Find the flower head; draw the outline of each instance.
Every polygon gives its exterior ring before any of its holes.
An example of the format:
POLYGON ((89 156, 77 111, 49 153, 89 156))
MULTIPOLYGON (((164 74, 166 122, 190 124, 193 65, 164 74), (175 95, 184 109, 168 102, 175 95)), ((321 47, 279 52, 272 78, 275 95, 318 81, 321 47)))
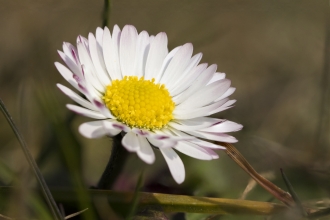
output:
POLYGON ((80 133, 88 138, 97 138, 103 136, 114 136, 122 132, 125 134, 122 140, 122 144, 128 151, 136 153, 145 163, 152 164, 156 158, 152 146, 159 149, 166 161, 173 177, 177 183, 183 183, 185 176, 184 166, 176 151, 201 160, 210 160, 219 158, 214 149, 225 149, 224 147, 214 144, 210 141, 233 143, 238 140, 226 133, 240 130, 243 126, 228 120, 206 117, 232 107, 235 101, 228 98, 236 89, 230 86, 230 80, 226 79, 224 73, 216 72, 217 65, 198 64, 202 57, 201 53, 192 56, 193 50, 192 44, 188 43, 175 48, 169 52, 167 46, 167 35, 163 32, 151 37, 146 31, 138 33, 134 26, 126 25, 121 31, 116 24, 111 34, 108 28, 97 28, 95 36, 90 32, 87 39, 81 36, 77 37, 77 48, 68 43, 63 43, 63 51, 58 52, 68 67, 56 62, 55 65, 62 76, 77 90, 86 97, 84 98, 65 86, 57 84, 60 90, 81 106, 67 104, 69 109, 79 114, 95 119, 94 121, 83 123, 79 128, 80 133))

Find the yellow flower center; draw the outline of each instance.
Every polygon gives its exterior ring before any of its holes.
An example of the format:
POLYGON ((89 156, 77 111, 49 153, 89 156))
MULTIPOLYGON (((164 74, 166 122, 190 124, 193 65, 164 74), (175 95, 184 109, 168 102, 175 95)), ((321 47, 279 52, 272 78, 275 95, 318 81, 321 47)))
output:
POLYGON ((142 76, 139 80, 136 76, 126 76, 121 80, 116 80, 112 81, 112 85, 107 86, 103 99, 106 105, 114 116, 120 121, 131 127, 146 128, 144 129, 152 130, 159 129, 165 126, 173 117, 172 113, 174 109, 175 105, 168 91, 163 84, 155 84, 154 79, 150 80, 145 80, 142 76))

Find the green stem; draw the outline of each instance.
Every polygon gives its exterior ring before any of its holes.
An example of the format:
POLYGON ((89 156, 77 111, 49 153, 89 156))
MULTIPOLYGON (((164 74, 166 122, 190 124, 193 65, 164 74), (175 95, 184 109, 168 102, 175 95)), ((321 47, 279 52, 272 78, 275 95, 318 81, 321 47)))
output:
POLYGON ((103 16, 101 17, 103 17, 102 20, 103 23, 101 24, 103 25, 102 28, 105 28, 103 27, 108 26, 110 14, 111 8, 111 1, 109 0, 104 0, 103 16))
POLYGON ((113 142, 113 143, 110 157, 107 165, 101 177, 97 186, 98 189, 108 189, 112 186, 123 167, 125 161, 128 154, 123 148, 121 144, 122 137, 120 134, 112 138, 113 142))

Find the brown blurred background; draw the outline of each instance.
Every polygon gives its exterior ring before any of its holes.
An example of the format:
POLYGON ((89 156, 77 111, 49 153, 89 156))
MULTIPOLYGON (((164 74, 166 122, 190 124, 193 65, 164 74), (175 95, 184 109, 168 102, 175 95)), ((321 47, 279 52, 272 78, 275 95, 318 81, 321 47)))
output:
MULTIPOLYGON (((237 89, 232 98, 237 99, 236 107, 216 115, 245 125, 243 130, 234 134, 239 140, 236 146, 259 172, 270 172, 275 183, 285 188, 279 169, 283 168, 303 201, 326 201, 330 192, 330 64, 330 33, 329 0, 311 0, 250 0, 185 0, 181 1, 169 0, 113 0, 111 4, 110 29, 117 23, 121 28, 126 24, 133 24, 139 31, 146 30, 152 35, 162 31, 167 33, 169 40, 169 50, 190 41, 194 46, 194 53, 203 52, 202 62, 217 63, 219 72, 225 72, 237 89)), ((24 136, 50 186, 71 186, 70 177, 74 169, 78 169, 87 187, 96 184, 108 160, 112 142, 106 138, 95 140, 84 139, 76 130, 80 123, 89 119, 74 115, 65 108, 65 104, 72 102, 57 89, 56 82, 68 85, 53 66, 55 61, 61 61, 56 51, 61 50, 63 41, 74 44, 78 35, 86 36, 102 24, 103 1, 79 0, 0 0, 0 97, 6 105, 24 136), (68 149, 72 149, 69 157, 75 157, 80 165, 71 169, 65 156, 68 149)), ((220 150, 220 159, 215 161, 200 161, 181 155, 184 161, 187 175, 184 183, 178 186, 172 179, 161 155, 157 153, 156 163, 151 166, 145 165, 134 155, 130 155, 114 187, 118 190, 134 190, 140 170, 145 169, 145 190, 194 195, 239 198, 250 178, 220 150)), ((0 119, 0 181, 1 185, 21 184, 32 187, 36 183, 28 168, 16 138, 2 115, 0 119)), ((257 186, 246 198, 265 201, 272 197, 257 186)), ((198 215, 188 214, 186 219, 203 219, 198 215)), ((236 217, 226 217, 225 219, 236 219, 236 217)))

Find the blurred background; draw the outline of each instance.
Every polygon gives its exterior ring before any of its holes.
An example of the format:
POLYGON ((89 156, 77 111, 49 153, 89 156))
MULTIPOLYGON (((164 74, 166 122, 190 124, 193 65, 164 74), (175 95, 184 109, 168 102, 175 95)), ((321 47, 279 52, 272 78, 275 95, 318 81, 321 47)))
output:
MULTIPOLYGON (((329 206, 330 180, 330 34, 329 0, 312 1, 308 0, 247 0, 181 0, 138 0, 112 0, 109 29, 116 23, 122 28, 126 24, 133 24, 139 32, 145 30, 154 35, 162 31, 166 32, 169 40, 169 50, 190 41, 194 46, 194 53, 203 52, 202 62, 218 64, 218 71, 225 72, 237 90, 231 97, 238 100, 235 107, 215 115, 244 125, 243 130, 233 134, 239 141, 236 146, 258 172, 265 174, 277 185, 286 189, 279 169, 283 168, 300 199, 308 206, 329 206)), ((109 159, 112 143, 110 138, 90 140, 83 137, 77 132, 78 125, 90 119, 73 114, 64 105, 73 102, 57 89, 56 83, 68 85, 54 67, 54 61, 62 62, 57 53, 62 47, 63 40, 75 45, 77 35, 86 36, 102 24, 103 1, 79 0, 32 0, 16 1, 0 0, 0 97, 5 104, 27 142, 47 182, 50 187, 87 188, 96 185, 109 159)), ((134 191, 139 174, 144 170, 143 191, 229 198, 245 198, 251 200, 272 201, 272 196, 257 185, 247 195, 243 193, 250 179, 223 151, 219 151, 220 159, 212 161, 198 161, 181 154, 186 170, 186 181, 178 186, 172 178, 161 154, 156 151, 156 163, 150 166, 139 160, 135 154, 130 154, 115 179, 112 189, 122 191, 134 191)), ((2 186, 16 186, 20 191, 1 193, 0 214, 22 219, 26 217, 44 219, 49 217, 45 203, 31 189, 36 187, 37 183, 28 165, 17 140, 4 117, 0 113, 0 182, 2 186)), ((98 202, 87 212, 94 213, 95 219, 108 219, 116 210, 102 208, 105 204, 98 202)), ((206 214, 166 214, 169 219, 206 219, 206 214)), ((68 214, 82 209, 69 203, 61 203, 64 211, 68 214)), ((223 216, 218 219, 265 219, 257 216, 223 216)), ((85 219, 84 214, 71 219, 85 219)))

